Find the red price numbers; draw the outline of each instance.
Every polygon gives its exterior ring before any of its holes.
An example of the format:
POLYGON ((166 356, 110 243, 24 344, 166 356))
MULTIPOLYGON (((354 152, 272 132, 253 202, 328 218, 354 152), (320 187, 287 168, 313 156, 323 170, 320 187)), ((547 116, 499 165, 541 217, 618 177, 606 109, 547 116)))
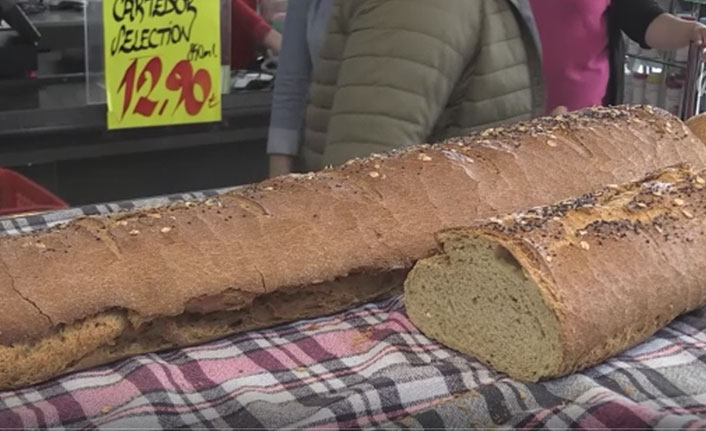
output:
MULTIPOLYGON (((131 110, 135 114, 150 117, 157 111, 159 115, 163 115, 170 100, 153 100, 151 96, 156 87, 160 84, 163 68, 161 57, 152 57, 144 66, 138 76, 138 59, 134 59, 127 68, 118 89, 119 92, 124 92, 121 119, 131 110), (149 81, 149 85, 145 95, 140 95, 133 107, 133 100, 136 94, 142 93, 149 81)), ((178 61, 168 74, 164 83, 167 89, 179 93, 179 98, 173 110, 172 115, 183 105, 188 115, 195 116, 199 114, 206 102, 215 98, 211 93, 212 85, 211 77, 208 71, 204 69, 200 69, 194 72, 191 62, 187 60, 178 61), (197 86, 200 90, 202 100, 196 96, 197 86)))

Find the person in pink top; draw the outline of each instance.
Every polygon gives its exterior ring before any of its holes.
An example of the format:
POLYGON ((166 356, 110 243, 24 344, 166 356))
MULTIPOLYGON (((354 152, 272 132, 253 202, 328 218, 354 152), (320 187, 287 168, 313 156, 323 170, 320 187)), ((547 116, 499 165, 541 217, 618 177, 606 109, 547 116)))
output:
POLYGON ((543 70, 547 91, 547 112, 561 112, 599 105, 619 104, 622 84, 624 50, 622 32, 645 48, 672 50, 687 46, 692 42, 702 46, 706 41, 706 27, 694 21, 683 20, 665 12, 655 0, 530 0, 534 16, 539 32, 542 49, 543 70))

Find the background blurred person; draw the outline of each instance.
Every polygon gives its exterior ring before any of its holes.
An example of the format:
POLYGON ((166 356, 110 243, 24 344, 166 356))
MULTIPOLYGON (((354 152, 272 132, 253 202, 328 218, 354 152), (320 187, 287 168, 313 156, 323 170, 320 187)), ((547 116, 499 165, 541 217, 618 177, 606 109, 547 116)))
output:
POLYGON ((287 8, 283 44, 280 55, 273 96, 271 119, 267 148, 270 162, 270 176, 278 176, 291 172, 301 143, 309 89, 313 71, 326 31, 331 10, 334 0, 290 0, 287 8))
POLYGON ((350 159, 408 146, 466 134, 470 131, 527 119, 543 113, 544 99, 538 43, 529 3, 523 0, 339 0, 334 4, 329 28, 314 75, 306 121, 306 137, 300 150, 303 170, 318 170, 328 165, 339 165, 350 159))
POLYGON ((664 50, 674 50, 688 45, 692 42, 703 44, 706 39, 706 27, 694 21, 683 20, 665 12, 655 0, 531 0, 532 10, 539 30, 542 47, 543 73, 547 88, 547 111, 574 110, 591 106, 620 103, 624 76, 623 68, 625 51, 622 32, 643 47, 664 50))
POLYGON ((257 57, 257 53, 260 48, 265 47, 277 54, 281 49, 282 36, 267 23, 265 19, 257 13, 257 0, 232 0, 231 23, 231 70, 248 69, 254 67, 257 57))

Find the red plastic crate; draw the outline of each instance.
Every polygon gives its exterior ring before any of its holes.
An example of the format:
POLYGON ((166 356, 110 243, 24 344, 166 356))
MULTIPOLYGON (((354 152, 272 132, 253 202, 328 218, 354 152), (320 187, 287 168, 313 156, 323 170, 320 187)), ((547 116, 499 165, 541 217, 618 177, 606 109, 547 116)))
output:
POLYGON ((0 216, 39 212, 69 208, 66 203, 39 185, 19 174, 13 171, 5 169, 0 169, 0 216))

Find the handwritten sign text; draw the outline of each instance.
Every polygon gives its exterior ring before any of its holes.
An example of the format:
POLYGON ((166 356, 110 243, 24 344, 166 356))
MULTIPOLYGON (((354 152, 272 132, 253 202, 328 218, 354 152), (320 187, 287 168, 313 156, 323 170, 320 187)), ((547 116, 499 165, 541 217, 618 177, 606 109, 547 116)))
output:
POLYGON ((103 7, 105 46, 106 91, 108 96, 108 125, 109 129, 195 123, 221 120, 220 79, 220 2, 216 0, 104 0, 103 7))

